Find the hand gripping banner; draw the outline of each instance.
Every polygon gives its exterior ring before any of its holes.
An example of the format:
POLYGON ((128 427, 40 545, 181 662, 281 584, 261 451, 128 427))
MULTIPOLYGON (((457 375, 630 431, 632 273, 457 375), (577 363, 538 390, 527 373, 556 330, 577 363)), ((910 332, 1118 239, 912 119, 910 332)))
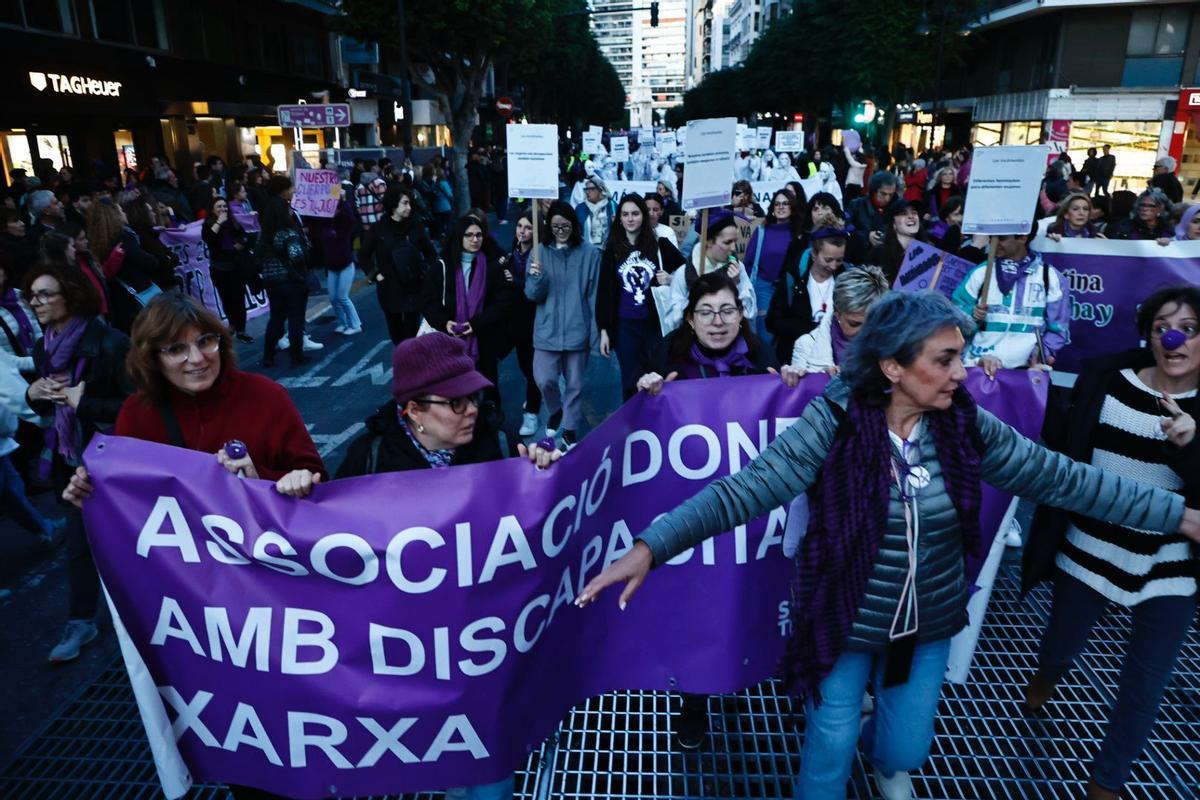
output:
MULTIPOLYGON (((660 397, 636 396, 547 472, 519 459, 434 471, 382 474, 318 485, 307 500, 282 497, 267 481, 241 480, 224 471, 211 455, 118 437, 96 436, 85 457, 97 491, 83 509, 93 554, 125 637, 123 649, 167 795, 179 796, 191 780, 241 783, 298 798, 407 792, 495 781, 516 769, 574 704, 617 688, 727 693, 772 677, 789 631, 787 606, 792 564, 782 553, 784 508, 709 541, 656 570, 625 612, 618 611, 615 593, 585 611, 571 605, 584 583, 630 548, 633 536, 711 481, 741 468, 797 417, 827 379, 812 375, 790 390, 775 376, 671 383, 660 397)), ((1030 436, 1040 428, 1047 381, 1040 373, 1004 373, 993 383, 972 369, 970 385, 980 403, 1030 436)), ((990 490, 984 498, 984 553, 1009 500, 990 490)))

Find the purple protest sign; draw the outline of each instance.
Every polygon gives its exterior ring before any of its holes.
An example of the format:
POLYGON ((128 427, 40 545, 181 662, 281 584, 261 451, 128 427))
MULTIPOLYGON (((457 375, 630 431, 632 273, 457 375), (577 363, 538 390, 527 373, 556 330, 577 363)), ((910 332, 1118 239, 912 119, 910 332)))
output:
MULTIPOLYGON (((227 319, 221 300, 211 281, 208 248, 202 237, 203 220, 198 220, 187 225, 175 228, 158 230, 160 241, 175 253, 179 261, 175 271, 181 282, 183 291, 199 300, 222 320, 227 319)), ((264 290, 254 294, 248 287, 244 296, 248 318, 256 317, 267 312, 270 306, 264 290)), ((235 218, 249 234, 260 230, 257 213, 248 214, 235 213, 235 218)))
POLYGON ((1071 308, 1070 344, 1058 354, 1055 369, 1077 373, 1083 360, 1139 346, 1141 340, 1134 322, 1141 301, 1158 289, 1173 285, 1200 285, 1200 241, 1173 241, 1164 247, 1153 241, 1120 241, 1093 239, 1064 239, 1058 242, 1040 237, 1033 246, 1047 262, 1062 273, 1069 287, 1071 308))
POLYGON ((341 185, 337 170, 317 169, 302 169, 295 171, 295 185, 291 205, 296 212, 304 216, 331 218, 335 215, 341 195, 341 185))
POLYGON ((941 250, 927 243, 913 240, 905 251, 905 256, 893 287, 894 289, 910 293, 932 288, 948 297, 952 295, 968 274, 977 265, 972 262, 941 250))
MULTIPOLYGON (((793 566, 782 554, 783 508, 682 554, 654 573, 626 612, 611 597, 583 612, 570 605, 584 584, 631 546, 632 536, 712 480, 738 470, 796 418, 827 379, 813 375, 791 390, 773 376, 673 383, 658 399, 638 394, 553 468, 542 473, 523 460, 356 478, 318 486, 305 501, 280 497, 269 482, 235 479, 206 454, 116 437, 96 437, 85 458, 97 490, 84 509, 94 559, 132 645, 125 651, 136 686, 157 685, 138 697, 161 775, 181 756, 180 780, 232 781, 299 798, 404 792, 494 781, 513 771, 573 704, 617 688, 726 693, 773 675, 788 632, 786 606, 793 566)), ((1045 377, 1003 372, 994 384, 970 370, 980 403, 1028 432, 1038 429, 1045 377)), ((1007 499, 985 500, 983 530, 993 532, 1007 499)))

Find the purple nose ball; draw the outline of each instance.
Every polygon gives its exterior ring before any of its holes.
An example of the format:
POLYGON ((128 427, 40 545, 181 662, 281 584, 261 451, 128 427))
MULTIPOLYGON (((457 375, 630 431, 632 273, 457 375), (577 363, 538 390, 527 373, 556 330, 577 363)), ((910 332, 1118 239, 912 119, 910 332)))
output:
POLYGON ((1173 351, 1184 345, 1187 341, 1187 336, 1181 331, 1173 329, 1163 334, 1161 341, 1163 348, 1168 351, 1173 351))
POLYGON ((247 454, 247 448, 245 444, 239 440, 231 440, 224 444, 223 448, 226 456, 235 461, 245 457, 247 454))

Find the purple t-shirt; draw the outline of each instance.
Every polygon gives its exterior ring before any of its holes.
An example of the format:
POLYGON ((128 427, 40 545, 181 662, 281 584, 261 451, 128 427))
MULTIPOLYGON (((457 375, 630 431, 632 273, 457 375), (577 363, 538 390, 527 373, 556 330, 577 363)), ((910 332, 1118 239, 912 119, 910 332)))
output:
POLYGON ((754 260, 758 252, 757 280, 775 283, 782 271, 785 258, 793 237, 790 224, 764 225, 756 229, 747 245, 746 254, 746 267, 753 276, 755 265, 754 260), (760 254, 758 250, 758 240, 764 236, 760 254))

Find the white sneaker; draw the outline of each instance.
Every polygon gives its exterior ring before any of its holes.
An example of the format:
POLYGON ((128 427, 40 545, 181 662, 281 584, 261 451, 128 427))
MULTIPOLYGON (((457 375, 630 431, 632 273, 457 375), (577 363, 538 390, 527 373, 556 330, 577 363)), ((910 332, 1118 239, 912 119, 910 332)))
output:
POLYGON ((72 620, 67 622, 60 640, 49 654, 49 661, 53 663, 60 663, 74 660, 79 656, 81 648, 95 639, 98 633, 97 627, 93 622, 85 620, 72 620))
POLYGON ((277 350, 285 350, 289 349, 290 345, 290 341, 289 337, 285 334, 277 343, 277 350))
POLYGON ((303 338, 303 351, 315 351, 323 349, 324 345, 321 343, 313 341, 306 333, 303 338))
POLYGON ((346 334, 347 328, 343 325, 339 325, 335 327, 333 332, 336 334, 346 334))
POLYGON ((522 418, 522 424, 519 430, 519 436, 530 436, 536 433, 538 429, 538 415, 533 413, 525 412, 522 418))
POLYGON ((343 331, 344 335, 348 336, 352 336, 357 335, 362 333, 363 329, 360 325, 356 327, 348 328, 343 331))
POLYGON ((876 769, 873 774, 876 786, 879 792, 885 800, 913 800, 914 796, 911 777, 907 771, 899 771, 890 777, 885 777, 876 769))
POLYGON ((1014 519, 1005 535, 1005 544, 1009 547, 1021 547, 1023 543, 1022 538, 1022 529, 1020 524, 1014 519))

